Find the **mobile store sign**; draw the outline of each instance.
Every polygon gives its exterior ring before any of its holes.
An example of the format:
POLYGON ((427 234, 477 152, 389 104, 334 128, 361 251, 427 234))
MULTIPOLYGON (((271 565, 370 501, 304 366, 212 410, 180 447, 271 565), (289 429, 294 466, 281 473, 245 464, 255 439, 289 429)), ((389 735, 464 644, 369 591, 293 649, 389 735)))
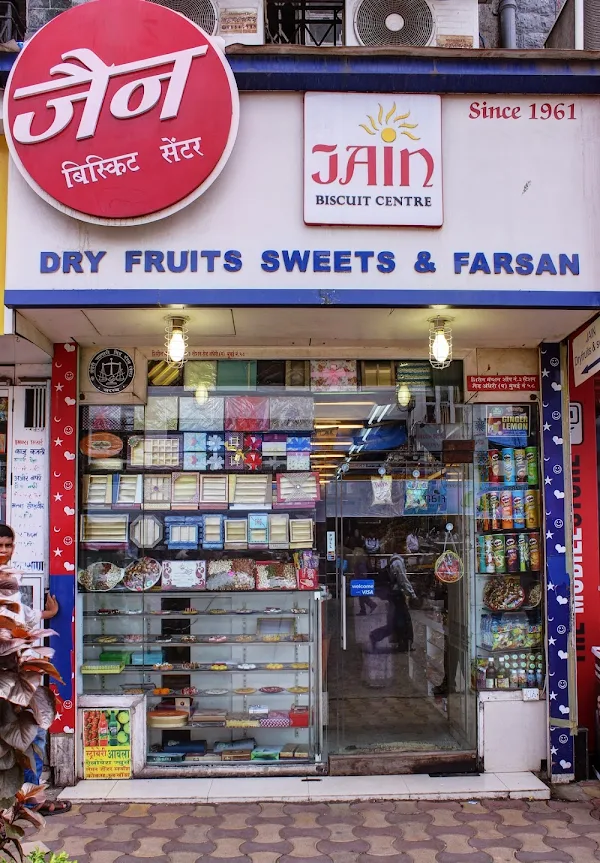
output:
MULTIPOLYGON (((147 306, 155 304, 256 305, 331 304, 379 305, 436 304, 593 307, 597 305, 600 263, 593 229, 600 177, 588 176, 579 150, 588 130, 600 126, 600 100, 577 98, 570 110, 541 119, 541 111, 532 112, 530 97, 481 98, 498 111, 474 110, 472 99, 462 96, 429 97, 425 102, 399 94, 325 94, 337 117, 352 118, 337 132, 311 126, 315 136, 306 139, 312 162, 305 164, 304 118, 317 96, 293 92, 242 93, 240 132, 225 169, 207 194, 163 218, 141 216, 142 225, 87 224, 40 198, 13 162, 10 170, 6 302, 9 306, 147 306), (322 191, 340 183, 346 196, 370 196, 369 205, 338 204, 362 212, 361 218, 314 216, 314 224, 305 222, 306 173, 333 183, 313 181, 322 191), (440 221, 442 156, 443 160, 443 225, 440 221), (441 113, 441 150, 434 145, 441 113), (431 207, 417 204, 414 197, 431 197, 431 207), (353 187, 374 182, 372 194, 353 187), (431 182, 431 194, 415 189, 431 182), (395 217, 381 217, 383 210, 396 211, 395 217), (397 216, 414 208, 418 216, 397 216), (379 213, 365 222, 364 212, 379 213)), ((88 150, 62 153, 57 168, 63 196, 69 192, 62 170, 63 160, 82 165, 90 154, 106 158, 135 151, 128 144, 115 152, 82 138, 88 150)), ((114 119, 109 106, 126 81, 148 80, 155 68, 111 79, 98 126, 114 119)), ((25 81, 13 78, 41 35, 34 36, 16 66, 11 85, 23 87, 48 81, 48 62, 25 81)), ((119 120, 124 129, 144 119, 159 124, 169 85, 165 76, 159 102, 143 116, 119 120)), ((160 155, 163 133, 156 142, 164 191, 170 171, 203 159, 195 156, 170 164, 160 155)), ((81 101, 68 102, 75 114, 65 130, 74 142, 84 109, 81 101)), ((126 0, 95 0, 57 17, 48 27, 73 13, 126 0)), ((45 112, 31 125, 31 135, 44 134, 51 119, 45 112)), ((105 174, 113 189, 141 173, 105 174)), ((29 97, 9 102, 9 120, 24 112, 29 97)), ((75 184, 82 192, 105 187, 101 181, 75 184)), ((207 135, 196 125, 184 134, 200 136, 202 153, 207 135)), ((203 66, 206 56, 191 59, 189 75, 203 66)), ((107 64, 112 56, 94 43, 97 55, 107 64)), ((82 89, 48 94, 55 101, 82 89)), ((128 49, 136 64, 141 56, 133 43, 128 49)), ((186 118, 187 88, 178 118, 186 118)), ((19 154, 26 152, 35 145, 19 144, 19 154)), ((143 84, 134 98, 143 99, 143 84)))
POLYGON ((238 119, 238 94, 230 66, 208 36, 187 18, 160 5, 136 0, 99 0, 74 7, 53 19, 26 43, 10 73, 4 103, 6 137, 15 166, 32 189, 49 204, 81 220, 101 224, 138 224, 164 217, 178 211, 204 192, 222 170, 235 141, 238 119))

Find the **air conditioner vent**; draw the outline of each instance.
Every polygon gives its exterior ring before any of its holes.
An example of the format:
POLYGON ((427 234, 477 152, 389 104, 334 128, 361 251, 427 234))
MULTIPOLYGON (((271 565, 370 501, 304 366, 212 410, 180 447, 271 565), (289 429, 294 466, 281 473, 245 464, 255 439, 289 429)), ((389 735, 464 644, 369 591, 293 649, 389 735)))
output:
POLYGON ((433 14, 426 0, 361 0, 355 9, 354 25, 357 38, 363 46, 426 46, 432 38, 434 23, 433 14))
POLYGON ((218 16, 215 6, 211 0, 152 0, 185 16, 203 29, 208 35, 215 35, 217 27, 218 16))

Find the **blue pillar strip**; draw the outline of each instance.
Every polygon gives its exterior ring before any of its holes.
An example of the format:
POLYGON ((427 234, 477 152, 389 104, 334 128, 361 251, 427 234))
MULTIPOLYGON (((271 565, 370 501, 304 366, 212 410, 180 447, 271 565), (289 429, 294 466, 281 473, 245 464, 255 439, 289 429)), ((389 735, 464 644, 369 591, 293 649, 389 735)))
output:
POLYGON ((541 374, 543 459, 540 463, 540 479, 543 497, 544 511, 547 611, 548 698, 549 702, 550 746, 549 774, 551 778, 564 782, 574 778, 574 741, 569 724, 576 706, 576 694, 570 691, 569 672, 572 608, 571 581, 567 566, 567 542, 565 494, 565 471, 569 469, 566 463, 563 435, 563 390, 568 387, 568 370, 561 363, 560 343, 547 343, 540 348, 541 374))
MULTIPOLYGON (((74 681, 73 676, 75 644, 74 639, 75 580, 72 576, 58 575, 49 575, 49 593, 56 596, 59 608, 58 614, 50 622, 50 627, 58 633, 50 638, 49 644, 55 651, 53 662, 63 681, 62 685, 52 682, 52 687, 58 697, 58 714, 66 714, 57 718, 55 725, 64 719, 73 721, 72 707, 74 703, 74 681)), ((68 727, 72 734, 75 729, 69 725, 59 728, 66 733, 68 727)))

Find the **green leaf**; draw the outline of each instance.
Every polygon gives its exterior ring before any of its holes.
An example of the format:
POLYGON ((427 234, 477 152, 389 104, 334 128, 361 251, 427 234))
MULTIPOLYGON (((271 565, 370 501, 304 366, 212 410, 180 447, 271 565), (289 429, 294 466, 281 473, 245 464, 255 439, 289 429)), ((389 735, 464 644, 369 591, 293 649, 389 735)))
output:
POLYGON ((4 771, 0 771, 0 798, 13 798, 20 789, 23 784, 24 775, 23 770, 19 765, 16 765, 4 771))
POLYGON ((15 715, 14 721, 9 724, 3 726, 0 733, 4 741, 18 750, 24 752, 31 746, 37 735, 38 731, 38 726, 32 713, 28 711, 23 711, 15 715))
POLYGON ((34 694, 29 706, 39 727, 44 729, 48 729, 54 720, 56 713, 56 702, 54 694, 48 687, 40 687, 34 694))

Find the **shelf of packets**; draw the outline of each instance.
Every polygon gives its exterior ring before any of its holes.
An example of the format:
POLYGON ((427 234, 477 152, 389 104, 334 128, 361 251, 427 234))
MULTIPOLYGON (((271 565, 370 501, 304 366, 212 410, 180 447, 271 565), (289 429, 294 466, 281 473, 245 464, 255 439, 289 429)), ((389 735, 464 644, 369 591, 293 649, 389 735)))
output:
POLYGON ((143 557, 122 568, 109 561, 96 561, 78 572, 79 588, 89 592, 128 591, 135 593, 150 591, 230 591, 317 590, 319 585, 319 555, 315 552, 306 550, 294 553, 291 561, 267 560, 262 561, 241 557, 224 557, 212 560, 196 560, 162 561, 149 557, 143 557))

